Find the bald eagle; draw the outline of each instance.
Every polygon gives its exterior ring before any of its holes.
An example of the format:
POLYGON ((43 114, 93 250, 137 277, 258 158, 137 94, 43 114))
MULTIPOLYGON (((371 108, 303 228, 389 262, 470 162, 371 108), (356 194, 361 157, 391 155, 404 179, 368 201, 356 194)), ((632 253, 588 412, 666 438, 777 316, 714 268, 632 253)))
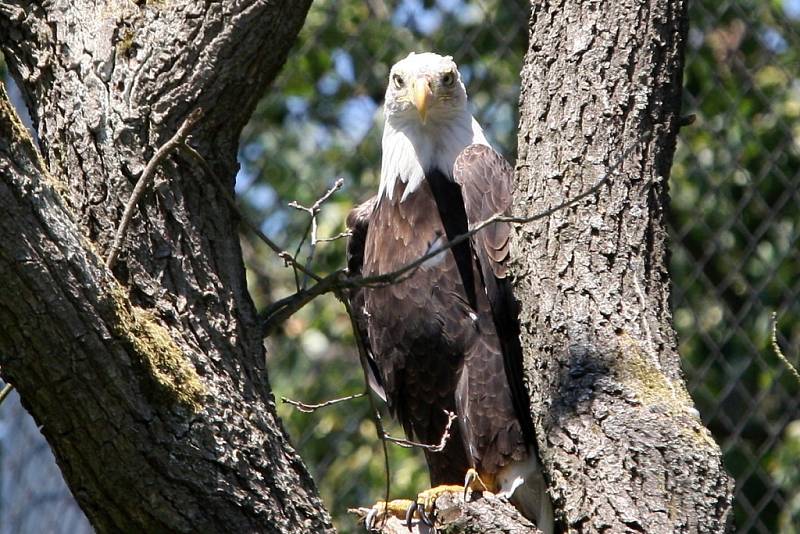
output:
MULTIPOLYGON (((410 438, 430 444, 439 443, 449 420, 446 412, 456 413, 457 421, 442 452, 425 451, 432 485, 464 484, 466 472, 476 473, 483 488, 506 496, 544 532, 552 532, 552 510, 537 458, 527 395, 523 383, 517 304, 512 295, 507 273, 510 225, 496 222, 467 240, 431 258, 401 281, 379 287, 362 288, 349 295, 363 343, 368 348, 371 385, 386 402, 410 438)), ((390 273, 467 232, 470 226, 510 209, 512 170, 506 160, 489 145, 481 128, 468 109, 467 93, 454 59, 431 53, 411 54, 391 67, 386 95, 380 184, 377 196, 352 210, 347 220, 352 235, 348 244, 348 267, 351 273, 367 276, 390 273)))

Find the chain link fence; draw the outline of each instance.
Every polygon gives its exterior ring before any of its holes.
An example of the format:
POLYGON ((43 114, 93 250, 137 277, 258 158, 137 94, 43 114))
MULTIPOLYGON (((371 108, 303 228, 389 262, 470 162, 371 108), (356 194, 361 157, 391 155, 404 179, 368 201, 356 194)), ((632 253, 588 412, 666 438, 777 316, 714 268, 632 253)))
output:
MULTIPOLYGON (((685 77, 684 112, 696 114, 698 120, 681 132, 670 185, 673 202, 670 220, 674 317, 689 388, 702 415, 723 450, 726 467, 736 480, 736 532, 800 532, 800 386, 771 348, 772 312, 778 315, 777 339, 789 360, 796 363, 800 343, 800 192, 800 0, 722 2, 699 0, 691 3, 685 77)), ((411 50, 434 50, 452 55, 460 64, 477 118, 510 160, 515 154, 519 73, 527 43, 528 5, 524 2, 444 0, 367 1, 315 2, 293 53, 244 135, 237 189, 251 218, 263 221, 263 230, 282 243, 298 243, 308 221, 285 207, 290 199, 310 205, 337 176, 345 177, 346 189, 327 205, 320 219, 320 233, 337 234, 352 202, 367 198, 377 189, 382 97, 390 65, 411 50)), ((308 415, 280 406, 281 414, 343 532, 355 528, 345 508, 370 503, 380 496, 383 474, 382 458, 363 399, 308 415)), ((270 377, 276 394, 316 402, 359 391, 360 381, 347 321, 333 298, 316 302, 288 322, 283 332, 268 342, 270 377)), ((7 529, 9 494, 30 491, 13 479, 19 471, 6 461, 41 463, 41 446, 21 446, 8 437, 21 416, 5 404, 0 412, 4 425, 0 532, 34 532, 42 529, 7 529)), ((277 260, 247 236, 242 236, 253 296, 261 307, 292 290, 294 282, 277 260)), ((420 459, 414 452, 392 451, 392 481, 395 495, 417 491, 427 482, 420 459)), ((333 243, 318 252, 315 268, 322 272, 342 264, 342 243, 333 243)), ((24 512, 35 518, 52 503, 31 495, 24 512)))

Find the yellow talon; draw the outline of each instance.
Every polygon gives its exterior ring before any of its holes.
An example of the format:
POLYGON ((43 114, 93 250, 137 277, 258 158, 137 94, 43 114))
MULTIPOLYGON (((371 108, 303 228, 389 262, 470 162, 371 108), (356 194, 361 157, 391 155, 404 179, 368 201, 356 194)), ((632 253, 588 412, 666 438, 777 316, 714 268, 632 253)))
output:
POLYGON ((408 499, 396 499, 389 502, 379 501, 373 505, 365 520, 365 527, 370 531, 378 529, 381 524, 390 516, 401 518, 405 518, 408 510, 414 506, 415 502, 408 499))
POLYGON ((389 502, 379 501, 372 507, 365 520, 367 530, 377 530, 385 520, 392 516, 405 521, 406 525, 410 528, 415 514, 422 521, 430 526, 433 521, 432 515, 435 509, 435 502, 443 494, 448 493, 458 495, 462 495, 465 503, 467 500, 468 492, 472 490, 489 492, 489 488, 475 469, 469 469, 466 474, 464 485, 442 485, 431 488, 418 494, 416 501, 405 499, 396 499, 389 502))

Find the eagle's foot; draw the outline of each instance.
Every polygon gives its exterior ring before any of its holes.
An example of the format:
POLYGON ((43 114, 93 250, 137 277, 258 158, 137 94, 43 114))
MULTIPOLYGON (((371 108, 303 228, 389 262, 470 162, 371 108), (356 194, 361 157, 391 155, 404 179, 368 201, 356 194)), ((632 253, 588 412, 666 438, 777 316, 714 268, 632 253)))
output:
POLYGON ((379 501, 374 505, 368 513, 365 519, 365 526, 368 531, 380 530, 383 523, 386 519, 392 516, 405 520, 407 525, 411 525, 413 515, 417 508, 417 502, 407 499, 396 499, 388 502, 384 501, 379 501))
POLYGON ((435 504, 436 499, 443 494, 447 493, 460 494, 463 492, 464 488, 458 485, 440 485, 421 492, 418 496, 416 501, 418 505, 424 507, 425 510, 431 509, 435 504))
POLYGON ((481 486, 485 491, 486 487, 473 469, 473 475, 468 474, 465 480, 465 486, 455 485, 440 485, 421 492, 413 506, 414 510, 409 510, 409 516, 407 516, 407 525, 410 525, 409 518, 413 516, 413 512, 416 511, 424 523, 432 527, 435 519, 436 504, 436 500, 444 494, 450 494, 462 496, 465 503, 467 501, 468 489, 481 489, 476 486, 475 480, 480 481, 481 486))
POLYGON ((365 522, 367 530, 379 530, 381 525, 388 517, 393 516, 403 520, 410 531, 413 527, 415 519, 430 527, 434 527, 435 502, 438 497, 445 493, 461 495, 464 487, 456 485, 442 485, 423 491, 418 495, 416 500, 398 499, 388 502, 380 501, 375 504, 367 515, 365 522))
POLYGON ((419 493, 416 500, 396 499, 389 502, 379 501, 375 504, 367 515, 365 522, 367 530, 378 530, 387 517, 393 516, 403 520, 408 528, 412 529, 415 518, 419 521, 430 527, 434 526, 436 506, 436 501, 442 494, 451 494, 463 496, 463 501, 467 502, 470 490, 488 492, 488 488, 475 469, 469 469, 466 474, 464 486, 456 485, 442 485, 434 487, 419 493))

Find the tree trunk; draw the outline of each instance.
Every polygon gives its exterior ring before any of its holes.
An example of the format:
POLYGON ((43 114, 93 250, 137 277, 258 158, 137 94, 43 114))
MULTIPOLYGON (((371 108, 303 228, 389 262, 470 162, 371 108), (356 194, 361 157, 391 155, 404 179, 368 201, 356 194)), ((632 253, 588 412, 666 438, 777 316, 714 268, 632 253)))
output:
POLYGON ((238 136, 266 85, 274 78, 303 22, 311 1, 202 1, 16 2, 0 0, 0 47, 25 96, 36 128, 41 154, 18 121, 4 94, 0 92, 0 353, 1 376, 15 386, 52 447, 68 485, 98 531, 206 531, 323 532, 333 530, 312 481, 277 419, 265 369, 261 333, 246 284, 235 219, 219 188, 233 192, 238 136), (126 202, 147 162, 193 110, 206 112, 192 132, 191 145, 207 160, 211 170, 175 150, 157 170, 155 186, 140 200, 113 274, 103 265, 126 202))
POLYGON ((601 4, 572 0, 558 3, 532 2, 531 39, 522 75, 521 117, 516 191, 517 209, 523 215, 544 211, 588 191, 608 173, 608 178, 597 190, 570 207, 518 230, 514 250, 517 294, 523 302, 522 322, 526 373, 541 455, 560 521, 571 532, 723 532, 730 518, 732 482, 722 467, 720 450, 702 423, 684 384, 670 310, 667 237, 664 218, 668 205, 667 183, 679 125, 683 49, 687 26, 685 1, 637 0, 601 4))

